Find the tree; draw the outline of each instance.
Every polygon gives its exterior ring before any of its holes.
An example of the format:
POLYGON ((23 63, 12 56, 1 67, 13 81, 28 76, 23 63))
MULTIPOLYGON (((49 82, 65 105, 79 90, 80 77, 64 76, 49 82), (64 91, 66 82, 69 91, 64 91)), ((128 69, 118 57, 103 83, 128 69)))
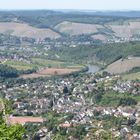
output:
POLYGON ((103 71, 102 76, 105 77, 110 75, 107 71, 103 71))
POLYGON ((136 105, 137 103, 138 102, 134 99, 129 97, 127 98, 123 98, 120 100, 119 105, 122 105, 127 106, 128 104, 128 106, 132 105, 136 105))
POLYGON ((38 134, 35 134, 33 138, 33 140, 40 140, 40 138, 38 134))
POLYGON ((3 140, 23 140, 22 135, 23 137, 24 132, 25 132, 23 127, 22 126, 17 124, 18 125, 12 125, 8 126, 3 118, 3 114, 1 111, 0 116, 0 139, 3 140))
POLYGON ((67 86, 64 86, 63 93, 66 94, 69 92, 67 86))
POLYGON ((13 77, 18 77, 18 71, 14 68, 10 67, 6 65, 0 64, 0 77, 12 78, 13 77))
POLYGON ((75 129, 75 130, 72 135, 74 138, 83 139, 83 138, 87 133, 84 125, 78 125, 80 126, 76 126, 75 129))
POLYGON ((1 100, 1 106, 3 107, 1 112, 0 113, 0 140, 23 140, 23 135, 25 132, 24 128, 20 125, 19 124, 13 125, 7 125, 6 120, 6 114, 7 114, 11 111, 10 108, 9 106, 8 108, 9 103, 8 105, 8 101, 5 101, 1 100))
POLYGON ((58 133, 59 134, 56 134, 53 138, 53 140, 66 140, 66 138, 58 133))

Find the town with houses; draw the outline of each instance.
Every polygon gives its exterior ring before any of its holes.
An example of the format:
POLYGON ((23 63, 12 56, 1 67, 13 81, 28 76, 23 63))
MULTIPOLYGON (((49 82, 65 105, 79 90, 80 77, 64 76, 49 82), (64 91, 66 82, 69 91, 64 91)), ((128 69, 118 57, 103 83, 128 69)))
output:
POLYGON ((95 12, 75 11, 67 12, 70 11, 32 10, 18 11, 0 11, 0 140, 140 140, 140 16, 140 12, 123 12, 110 13, 95 12))
MULTIPOLYGON (((12 110, 9 114, 5 116, 6 121, 8 125, 12 125, 19 124, 26 128, 27 132, 23 136, 25 139, 32 140, 33 132, 37 136, 39 140, 53 140, 56 132, 67 136, 66 140, 86 140, 97 139, 104 133, 109 137, 110 135, 110 140, 128 139, 132 140, 136 140, 140 139, 140 126, 137 124, 140 124, 140 80, 123 80, 121 75, 117 74, 111 74, 104 71, 99 73, 81 72, 63 76, 42 77, 34 79, 23 79, 19 78, 6 80, 1 79, 0 84, 0 89, 1 97, 5 99, 10 102, 10 106, 12 110), (84 131, 77 128, 84 128, 84 131), (94 136, 92 131, 95 131, 94 136)), ((8 53, 6 54, 2 46, 0 47, 1 51, 0 60, 0 64, 7 64, 12 61, 15 62, 22 62, 32 65, 32 61, 31 58, 36 57, 44 56, 44 52, 48 50, 53 46, 49 45, 43 46, 43 51, 35 46, 30 48, 29 43, 25 48, 24 46, 17 48, 7 47, 8 53)), ((57 43, 57 45, 63 45, 58 43, 57 43)))
MULTIPOLYGON (((103 118, 106 116, 114 117, 119 119, 120 117, 123 121, 119 125, 119 129, 115 126, 109 129, 112 134, 114 138, 121 137, 123 138, 128 137, 132 137, 135 139, 140 139, 140 133, 133 130, 131 125, 131 123, 129 127, 128 123, 130 122, 134 125, 140 123, 140 108, 139 104, 134 102, 133 100, 128 103, 120 105, 114 104, 110 105, 107 103, 102 103, 102 99, 105 94, 111 94, 111 92, 115 92, 112 94, 117 94, 112 98, 118 98, 118 93, 120 97, 130 97, 135 99, 139 98, 140 90, 140 81, 122 81, 120 75, 104 75, 88 73, 86 74, 72 75, 72 76, 54 79, 48 79, 25 81, 8 82, 0 84, 0 91, 2 95, 8 100, 12 102, 13 113, 6 117, 8 123, 13 124, 20 123, 18 124, 24 125, 27 123, 39 124, 39 129, 36 133, 44 140, 44 137, 49 140, 53 134, 53 130, 47 127, 47 115, 44 115, 52 111, 59 114, 66 114, 62 117, 58 118, 64 120, 59 122, 57 127, 66 129, 68 131, 74 127, 80 125, 85 125, 87 132, 87 138, 89 133, 92 128, 96 128, 99 132, 104 130, 104 123, 101 118, 103 118), (68 115, 72 116, 69 119, 68 115)), ((75 140, 72 136, 69 140, 75 140)))

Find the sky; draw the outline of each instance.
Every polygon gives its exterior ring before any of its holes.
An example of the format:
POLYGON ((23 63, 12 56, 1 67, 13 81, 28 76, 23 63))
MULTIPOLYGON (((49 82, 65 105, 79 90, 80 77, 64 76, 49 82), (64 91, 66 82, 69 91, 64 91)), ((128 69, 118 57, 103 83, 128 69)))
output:
POLYGON ((0 10, 10 10, 27 9, 65 9, 82 10, 140 10, 140 0, 0 0, 0 10))

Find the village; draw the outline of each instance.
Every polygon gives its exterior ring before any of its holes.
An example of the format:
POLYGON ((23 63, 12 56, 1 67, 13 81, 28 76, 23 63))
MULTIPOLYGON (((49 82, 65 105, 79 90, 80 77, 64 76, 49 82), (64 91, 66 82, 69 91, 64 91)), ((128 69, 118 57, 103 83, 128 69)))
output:
MULTIPOLYGON (((120 125, 121 129, 119 130, 114 127, 111 131, 115 137, 122 137, 129 136, 136 138, 140 138, 140 134, 133 131, 132 127, 127 125, 127 121, 134 121, 133 125, 140 123, 140 109, 139 102, 134 100, 133 97, 136 99, 140 93, 140 81, 122 81, 120 75, 104 75, 88 73, 82 74, 56 78, 39 80, 23 80, 19 79, 14 83, 12 82, 0 83, 0 91, 3 97, 12 102, 13 113, 8 116, 7 119, 8 123, 14 124, 18 123, 24 125, 27 123, 35 123, 44 124, 48 117, 43 117, 43 114, 46 114, 51 111, 55 112, 58 114, 70 114, 72 115, 71 119, 65 119, 59 123, 57 127, 64 128, 68 130, 72 127, 79 125, 86 125, 86 129, 93 128, 104 129, 103 121, 96 121, 96 125, 92 122, 98 118, 101 118, 105 116, 109 116, 117 118, 125 118, 125 122, 120 125), (132 101, 125 101, 121 104, 116 105, 102 104, 102 99, 104 95, 108 94, 109 91, 114 92, 113 94, 116 94, 116 99, 118 94, 123 98, 124 95, 126 99, 128 95, 128 100, 132 97, 132 101)), ((46 137, 51 138, 51 134, 46 124, 41 127, 37 127, 40 129, 35 133, 38 133, 41 138, 46 137)))
MULTIPOLYGON (((140 139, 140 125, 140 97, 139 99, 140 91, 140 80, 123 80, 122 75, 112 74, 105 72, 93 74, 95 73, 84 72, 72 73, 72 74, 38 78, 32 79, 23 79, 19 77, 11 79, 3 80, 1 78, 0 87, 1 98, 3 98, 10 102, 10 106, 12 110, 9 115, 5 117, 8 125, 19 124, 26 128, 28 132, 23 136, 27 139, 32 140, 32 135, 36 134, 39 139, 44 140, 52 140, 56 132, 61 134, 61 136, 66 136, 70 140, 79 140, 83 139, 87 140, 89 137, 94 139, 101 133, 110 132, 113 139, 122 138, 127 138, 140 139), (90 132, 96 128, 95 136, 90 132), (82 127, 85 131, 81 130, 80 133, 78 127, 82 127), (109 118, 110 122, 106 123, 109 118)), ((42 64, 33 63, 33 58, 43 58, 40 60, 44 60, 48 57, 43 53, 48 51, 52 46, 51 41, 47 40, 48 43, 43 42, 44 45, 43 48, 39 49, 35 45, 30 48, 29 44, 25 47, 6 47, 9 53, 5 53, 5 50, 1 46, 0 64, 7 64, 13 66, 24 66, 32 70, 37 66, 42 64), (29 66, 33 65, 33 67, 29 66)), ((74 47, 75 46, 72 42, 69 47, 74 47)), ((63 44, 57 43, 57 48, 63 44)), ((76 44, 78 43, 76 40, 76 44)), ((43 67, 46 65, 42 65, 43 67)))

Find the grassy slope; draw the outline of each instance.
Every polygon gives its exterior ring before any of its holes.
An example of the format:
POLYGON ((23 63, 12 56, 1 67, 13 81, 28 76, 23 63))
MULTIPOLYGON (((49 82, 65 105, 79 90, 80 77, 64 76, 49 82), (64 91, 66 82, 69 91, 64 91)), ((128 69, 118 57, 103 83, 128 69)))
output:
POLYGON ((119 73, 123 73, 127 72, 136 67, 140 67, 140 57, 130 57, 127 59, 120 59, 117 61, 116 61, 108 66, 107 65, 106 71, 108 71, 110 73, 115 74, 119 73))
POLYGON ((122 75, 122 78, 125 80, 134 80, 139 79, 140 81, 140 72, 138 72, 136 73, 126 74, 122 75))

